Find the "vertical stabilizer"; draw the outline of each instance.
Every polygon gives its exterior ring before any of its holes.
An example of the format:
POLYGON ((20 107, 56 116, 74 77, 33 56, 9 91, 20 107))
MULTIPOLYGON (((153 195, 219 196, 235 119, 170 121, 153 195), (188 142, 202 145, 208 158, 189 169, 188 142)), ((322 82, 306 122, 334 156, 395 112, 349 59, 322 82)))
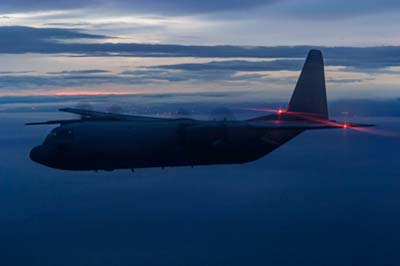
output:
POLYGON ((328 119, 328 112, 326 90, 323 59, 321 51, 317 50, 311 50, 308 55, 300 76, 288 106, 288 112, 295 112, 306 113, 310 115, 317 116, 324 119, 328 119))

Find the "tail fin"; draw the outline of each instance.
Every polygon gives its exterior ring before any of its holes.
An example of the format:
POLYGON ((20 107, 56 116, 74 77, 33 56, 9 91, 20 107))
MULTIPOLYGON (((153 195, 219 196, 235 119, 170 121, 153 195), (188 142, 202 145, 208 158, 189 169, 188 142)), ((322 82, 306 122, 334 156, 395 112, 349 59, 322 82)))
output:
POLYGON ((317 50, 311 50, 308 55, 300 76, 288 106, 288 112, 297 112, 306 113, 310 115, 317 116, 324 119, 328 119, 328 112, 326 90, 323 59, 321 51, 317 50))

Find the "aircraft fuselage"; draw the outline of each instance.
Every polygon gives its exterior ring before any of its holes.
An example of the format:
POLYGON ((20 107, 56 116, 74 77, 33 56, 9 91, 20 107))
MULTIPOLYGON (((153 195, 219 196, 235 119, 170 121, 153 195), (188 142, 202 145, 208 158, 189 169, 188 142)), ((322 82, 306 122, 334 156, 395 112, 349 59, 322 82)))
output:
POLYGON ((50 167, 68 170, 103 170, 128 169, 154 167, 187 166, 218 164, 233 164, 250 162, 264 156, 290 139, 299 134, 302 130, 259 129, 250 127, 244 122, 212 121, 201 121, 179 119, 175 120, 151 122, 121 121, 90 121, 79 123, 72 123, 63 125, 52 130, 42 145, 35 147, 31 152, 32 160, 50 167))

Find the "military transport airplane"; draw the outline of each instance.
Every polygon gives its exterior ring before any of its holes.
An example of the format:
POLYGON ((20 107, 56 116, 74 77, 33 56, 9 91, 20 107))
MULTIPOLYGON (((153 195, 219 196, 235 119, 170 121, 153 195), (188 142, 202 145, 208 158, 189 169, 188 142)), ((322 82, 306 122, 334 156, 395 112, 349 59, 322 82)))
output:
POLYGON ((99 112, 70 108, 59 109, 61 111, 81 115, 80 119, 51 121, 34 123, 28 123, 27 125, 59 124, 60 126, 52 130, 42 144, 32 149, 29 157, 36 162, 54 168, 68 170, 100 170, 129 169, 153 167, 189 166, 202 165, 225 164, 240 164, 256 160, 271 152, 306 130, 315 130, 319 129, 365 127, 371 125, 340 123, 328 119, 328 111, 323 60, 322 53, 318 50, 311 50, 308 55, 293 94, 286 110, 279 110, 273 114, 242 121, 205 121, 183 118, 177 119, 127 115, 99 112))

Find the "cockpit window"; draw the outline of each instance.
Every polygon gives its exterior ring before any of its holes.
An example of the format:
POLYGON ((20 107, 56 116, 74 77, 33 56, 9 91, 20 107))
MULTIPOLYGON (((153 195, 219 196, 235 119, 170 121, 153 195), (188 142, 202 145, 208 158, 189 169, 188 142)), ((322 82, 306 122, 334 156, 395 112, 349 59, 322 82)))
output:
POLYGON ((51 132, 52 136, 57 139, 68 139, 73 137, 73 131, 70 129, 59 129, 51 132))
POLYGON ((45 142, 54 142, 52 141, 59 142, 68 142, 73 140, 74 134, 73 130, 72 129, 62 128, 57 128, 53 130, 52 130, 46 139, 45 142))

